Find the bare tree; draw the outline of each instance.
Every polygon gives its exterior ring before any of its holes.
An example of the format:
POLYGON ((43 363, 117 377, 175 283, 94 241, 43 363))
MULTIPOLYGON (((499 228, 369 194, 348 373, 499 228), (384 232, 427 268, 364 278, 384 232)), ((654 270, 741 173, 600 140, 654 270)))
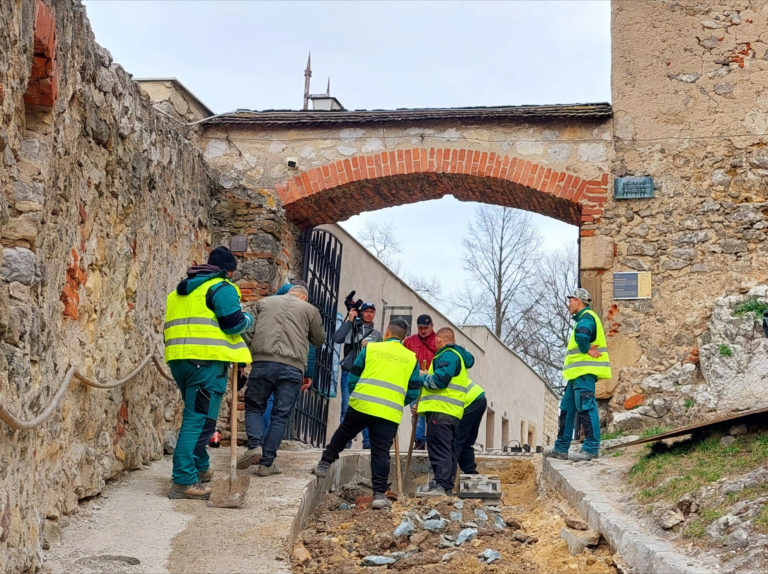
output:
POLYGON ((539 236, 529 213, 501 206, 483 205, 475 211, 475 218, 468 231, 468 236, 463 240, 464 254, 463 259, 464 269, 470 273, 472 280, 462 291, 453 297, 454 315, 461 316, 488 325, 494 333, 503 340, 514 330, 525 315, 526 309, 517 305, 518 301, 526 299, 534 283, 534 273, 539 257, 538 248, 539 236))
POLYGON ((440 303, 442 294, 442 286, 437 277, 433 276, 432 278, 428 279, 412 274, 407 274, 404 279, 409 286, 422 297, 428 301, 434 306, 436 306, 440 303))
MULTIPOLYGON (((396 274, 401 275, 402 263, 399 256, 403 251, 396 237, 397 233, 395 226, 391 221, 378 221, 368 217, 357 237, 358 241, 380 261, 396 274)), ((417 293, 434 305, 440 304, 442 289, 440 282, 436 277, 428 279, 412 273, 402 273, 402 279, 417 293)))
POLYGON ((520 323, 513 343, 510 344, 540 376, 549 382, 551 386, 557 390, 563 387, 562 368, 564 356, 571 328, 571 318, 567 308, 566 295, 578 285, 578 260, 575 245, 546 254, 543 258, 536 274, 537 280, 532 292, 531 309, 520 323))
POLYGON ((363 228, 359 233, 357 237, 358 241, 376 257, 380 261, 396 273, 399 273, 401 264, 398 255, 402 253, 402 249, 396 237, 396 231, 394 225, 391 221, 378 221, 368 217, 363 228))
POLYGON ((546 254, 541 253, 539 236, 528 213, 497 206, 482 206, 477 210, 475 220, 464 243, 464 267, 470 272, 472 279, 461 292, 452 296, 452 316, 458 324, 485 324, 508 346, 520 355, 532 368, 556 390, 562 388, 562 367, 565 350, 570 332, 570 320, 565 297, 569 291, 577 286, 578 265, 575 246, 546 254))

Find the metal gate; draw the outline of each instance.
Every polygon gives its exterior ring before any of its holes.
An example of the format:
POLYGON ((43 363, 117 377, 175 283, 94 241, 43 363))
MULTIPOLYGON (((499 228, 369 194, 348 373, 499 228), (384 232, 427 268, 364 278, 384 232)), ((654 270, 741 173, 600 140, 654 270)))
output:
POLYGON ((289 422, 289 438, 319 447, 324 447, 327 427, 328 407, 332 384, 334 353, 333 335, 335 331, 338 302, 338 293, 341 269, 342 245, 338 238, 326 230, 313 229, 303 234, 304 254, 303 277, 309 288, 309 301, 319 309, 326 334, 326 342, 315 351, 315 365, 312 386, 306 391, 300 393, 289 422))

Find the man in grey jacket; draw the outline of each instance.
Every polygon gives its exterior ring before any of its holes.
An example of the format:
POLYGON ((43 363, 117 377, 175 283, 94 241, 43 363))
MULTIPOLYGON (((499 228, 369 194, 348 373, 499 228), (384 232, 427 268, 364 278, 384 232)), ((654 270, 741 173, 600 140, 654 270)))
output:
POLYGON ((248 450, 238 461, 237 468, 247 468, 258 459, 259 465, 257 475, 268 476, 280 473, 274 461, 289 418, 300 389, 304 390, 308 385, 302 385, 303 374, 307 359, 309 342, 318 347, 325 342, 326 336, 318 309, 307 302, 308 294, 306 287, 295 285, 284 295, 263 298, 257 302, 253 313, 255 318, 254 334, 251 347, 253 361, 245 393, 245 424, 248 441, 248 450), (271 416, 271 423, 265 437, 262 417, 270 395, 275 396, 271 416))

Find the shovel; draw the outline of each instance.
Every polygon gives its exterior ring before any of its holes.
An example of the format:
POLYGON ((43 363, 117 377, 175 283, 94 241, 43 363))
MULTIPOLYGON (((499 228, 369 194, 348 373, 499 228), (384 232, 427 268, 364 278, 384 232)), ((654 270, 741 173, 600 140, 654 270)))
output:
POLYGON ((397 481, 397 492, 398 496, 402 496, 403 494, 401 474, 400 454, 398 434, 395 434, 394 444, 395 448, 396 465, 397 481))
POLYGON ((217 481, 212 488, 209 505, 214 507, 227 508, 235 508, 243 506, 251 477, 246 474, 238 478, 236 469, 237 459, 237 367, 233 364, 230 381, 232 399, 231 408, 231 450, 229 476, 226 480, 217 481))

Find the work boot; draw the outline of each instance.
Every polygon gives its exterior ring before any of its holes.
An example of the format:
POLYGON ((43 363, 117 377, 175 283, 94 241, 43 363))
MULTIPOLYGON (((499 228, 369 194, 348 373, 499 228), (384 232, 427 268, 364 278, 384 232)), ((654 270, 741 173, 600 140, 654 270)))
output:
POLYGON ((380 509, 389 508, 393 505, 387 498, 385 493, 381 492, 375 492, 373 496, 373 500, 371 506, 372 509, 380 509))
POLYGON ((214 471, 211 467, 205 471, 199 472, 197 474, 199 483, 204 483, 209 482, 213 479, 214 471))
POLYGON ((595 454, 587 452, 582 450, 577 452, 570 453, 568 456, 568 460, 575 462, 586 461, 590 461, 595 459, 599 457, 599 454, 595 454))
POLYGON ((416 450, 425 450, 425 441, 423 440, 415 440, 413 449, 416 450))
POLYGON ((442 485, 438 485, 433 479, 428 486, 423 486, 418 488, 416 492, 416 497, 452 496, 452 490, 446 490, 442 485))
POLYGON ((326 477, 327 474, 332 463, 322 460, 320 460, 317 465, 313 468, 311 472, 315 475, 319 477, 326 477))
POLYGON ((269 466, 265 466, 260 464, 258 468, 257 475, 261 477, 265 477, 282 473, 274 462, 269 466))
POLYGON ((187 485, 173 483, 168 493, 168 499, 208 499, 211 491, 211 486, 204 486, 199 483, 187 485))
POLYGON ((543 451, 544 457, 551 458, 555 458, 563 460, 568 460, 569 456, 567 452, 563 452, 557 451, 554 448, 550 447, 543 451))
POLYGON ((252 465, 258 463, 260 458, 260 447, 256 447, 251 449, 248 449, 246 453, 240 457, 237 461, 237 468, 243 470, 248 468, 252 465))

